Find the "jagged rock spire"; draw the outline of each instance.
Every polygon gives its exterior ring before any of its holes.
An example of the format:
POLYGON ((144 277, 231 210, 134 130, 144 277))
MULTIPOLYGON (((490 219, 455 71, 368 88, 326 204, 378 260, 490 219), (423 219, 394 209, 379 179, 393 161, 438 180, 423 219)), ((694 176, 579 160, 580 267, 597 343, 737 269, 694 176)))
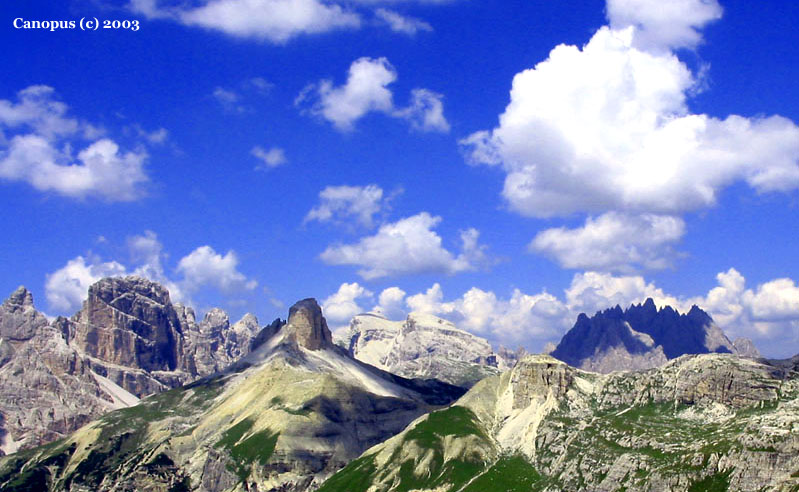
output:
POLYGON ((332 346, 332 336, 325 319, 322 315, 322 311, 316 300, 317 299, 309 298, 297 302, 290 309, 287 325, 283 328, 288 333, 295 338, 296 342, 301 346, 311 350, 317 350, 327 347, 332 346))
POLYGON ((3 306, 7 308, 16 307, 33 307, 33 298, 31 292, 27 290, 24 286, 20 286, 3 302, 3 306))
POLYGON ((25 287, 19 286, 0 306, 0 337, 11 340, 27 340, 33 337, 39 329, 50 324, 44 315, 34 309, 32 294, 25 287))

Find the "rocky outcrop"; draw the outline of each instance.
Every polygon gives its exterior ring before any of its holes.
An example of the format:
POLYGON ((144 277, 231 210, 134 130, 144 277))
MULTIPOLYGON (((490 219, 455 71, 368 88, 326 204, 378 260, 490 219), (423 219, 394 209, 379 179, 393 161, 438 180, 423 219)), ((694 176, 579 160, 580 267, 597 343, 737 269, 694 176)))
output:
POLYGON ((31 339, 37 332, 42 327, 49 323, 45 316, 34 309, 33 302, 33 298, 31 293, 23 287, 19 287, 0 306, 0 338, 8 342, 18 342, 31 339))
POLYGON ((0 402, 0 450, 6 453, 58 439, 109 410, 135 404, 139 398, 173 388, 219 371, 248 353, 253 340, 259 332, 257 319, 249 314, 230 327, 227 314, 217 309, 212 309, 198 325, 191 308, 171 304, 168 291, 158 284, 138 277, 105 278, 90 287, 89 294, 80 311, 70 319, 59 317, 51 323, 34 307, 32 295, 21 286, 0 307, 0 391, 4 396, 0 402))
POLYGON ((325 348, 329 348, 333 346, 331 333, 323 316, 322 311, 316 300, 311 298, 299 301, 290 308, 289 315, 286 326, 283 329, 298 345, 309 350, 319 350, 325 348))
POLYGON ((449 408, 420 418, 400 434, 371 449, 326 482, 318 491, 379 492, 414 490, 499 492, 510 490, 618 491, 691 490, 796 490, 799 483, 799 373, 790 370, 792 362, 784 361, 776 366, 725 353, 682 356, 661 367, 644 371, 603 375, 581 371, 545 355, 523 358, 510 372, 483 380, 449 408))
POLYGON ((580 313, 573 328, 566 333, 551 355, 575 367, 604 373, 620 370, 635 370, 661 366, 667 361, 685 354, 722 353, 750 354, 757 353, 750 341, 741 341, 738 348, 728 339, 707 313, 695 306, 686 314, 681 314, 668 306, 658 310, 650 297, 645 303, 631 306, 625 311, 620 306, 597 313, 592 318, 580 313))
POLYGON ((364 362, 401 376, 411 378, 433 378, 467 388, 486 376, 497 374, 513 364, 516 354, 509 351, 494 353, 490 344, 484 339, 457 328, 452 322, 427 314, 411 313, 405 321, 391 321, 377 313, 368 313, 355 316, 343 341, 352 356, 364 362))
POLYGON ((111 364, 149 371, 174 371, 180 368, 183 349, 182 330, 166 289, 158 284, 139 277, 105 278, 90 286, 87 299, 81 310, 73 319, 75 326, 75 335, 71 342, 76 348, 89 356, 111 364))
POLYGON ((733 342, 734 352, 744 357, 756 358, 760 358, 761 354, 754 344, 750 339, 742 337, 737 337, 733 342))
POLYGON ((248 313, 238 322, 231 326, 228 314, 220 309, 214 308, 207 312, 202 321, 198 325, 195 321, 194 311, 190 308, 179 306, 178 311, 185 340, 183 370, 194 375, 209 375, 221 370, 248 353, 252 340, 256 337, 260 330, 257 319, 254 315, 248 313))

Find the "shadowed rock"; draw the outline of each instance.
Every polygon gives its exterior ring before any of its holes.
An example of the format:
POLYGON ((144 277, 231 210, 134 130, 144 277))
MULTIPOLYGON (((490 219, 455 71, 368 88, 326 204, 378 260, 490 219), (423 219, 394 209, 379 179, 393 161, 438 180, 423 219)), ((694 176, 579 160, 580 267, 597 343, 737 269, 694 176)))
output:
POLYGON ((619 306, 597 313, 592 317, 580 314, 573 328, 567 332, 551 355, 573 366, 588 370, 606 373, 618 370, 634 370, 660 366, 668 360, 687 354, 718 353, 740 353, 745 356, 757 352, 753 345, 741 342, 740 349, 730 341, 707 313, 694 305, 687 314, 681 314, 668 306, 658 310, 650 297, 643 304, 633 305, 624 310, 619 306))

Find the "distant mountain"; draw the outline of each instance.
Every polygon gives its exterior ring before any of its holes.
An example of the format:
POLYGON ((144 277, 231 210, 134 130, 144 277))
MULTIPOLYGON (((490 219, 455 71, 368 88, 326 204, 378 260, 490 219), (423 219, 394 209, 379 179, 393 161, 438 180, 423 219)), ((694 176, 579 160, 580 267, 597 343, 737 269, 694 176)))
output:
POLYGON ((139 398, 181 385, 218 371, 247 353, 260 328, 254 316, 248 315, 231 327, 224 311, 212 309, 200 323, 196 323, 192 309, 171 303, 167 290, 158 284, 139 277, 105 278, 91 286, 81 310, 71 318, 59 317, 51 323, 34 307, 31 293, 21 286, 0 307, 0 417, 0 452, 7 453, 60 438, 109 410, 137 404, 139 398))
POLYGON ((371 449, 326 481, 317 492, 398 492, 403 491, 474 492, 557 491, 659 491, 663 490, 714 491, 799 490, 799 375, 788 361, 776 366, 728 354, 705 354, 678 357, 662 367, 638 372, 618 372, 605 375, 581 371, 546 355, 531 356, 519 361, 511 371, 482 380, 449 408, 435 411, 413 422, 401 433, 371 449))
POLYGON ((357 359, 392 373, 409 378, 434 378, 463 387, 470 387, 486 376, 494 375, 512 366, 516 362, 515 354, 505 350, 495 353, 487 340, 458 328, 451 322, 429 314, 412 313, 403 321, 391 321, 377 313, 365 313, 354 317, 346 334, 339 342, 357 359))
POLYGON ((146 398, 139 405, 109 413, 55 444, 17 453, 0 461, 0 489, 5 491, 28 490, 163 490, 238 491, 248 490, 296 492, 314 490, 321 482, 369 448, 393 436, 423 414, 450 403, 465 392, 458 387, 435 381, 409 380, 385 372, 353 359, 334 343, 316 300, 306 299, 291 307, 287 322, 274 323, 253 346, 253 351, 224 371, 191 384, 146 398))
POLYGON ((658 309, 650 297, 642 304, 633 305, 623 311, 619 306, 597 313, 592 317, 580 314, 573 328, 566 333, 551 355, 573 366, 587 370, 606 373, 618 370, 634 370, 661 366, 668 360, 687 354, 720 353, 731 353, 753 357, 760 357, 750 340, 742 339, 731 342, 707 313, 694 305, 687 314, 681 314, 668 306, 658 309))

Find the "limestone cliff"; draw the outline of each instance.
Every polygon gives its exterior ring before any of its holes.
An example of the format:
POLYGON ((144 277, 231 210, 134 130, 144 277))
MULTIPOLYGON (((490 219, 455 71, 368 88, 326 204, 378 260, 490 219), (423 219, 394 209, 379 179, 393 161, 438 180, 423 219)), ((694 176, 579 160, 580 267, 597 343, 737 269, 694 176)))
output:
POLYGON ((367 313, 355 316, 342 343, 355 358, 395 374, 411 378, 433 378, 464 387, 470 387, 484 377, 497 374, 502 370, 511 367, 515 361, 507 351, 495 353, 488 341, 456 327, 452 322, 430 315, 412 312, 405 321, 391 321, 377 313, 367 313))
POLYGON ((219 371, 247 353, 259 329, 255 316, 249 315, 230 327, 227 314, 217 309, 210 311, 198 326, 194 321, 194 312, 189 308, 172 304, 166 289, 156 283, 138 277, 104 278, 90 287, 88 297, 80 311, 70 319, 59 317, 51 323, 34 307, 32 295, 23 286, 16 290, 0 307, 0 410, 0 452, 7 453, 59 439, 107 411, 137 403, 140 397, 163 391, 219 371))

